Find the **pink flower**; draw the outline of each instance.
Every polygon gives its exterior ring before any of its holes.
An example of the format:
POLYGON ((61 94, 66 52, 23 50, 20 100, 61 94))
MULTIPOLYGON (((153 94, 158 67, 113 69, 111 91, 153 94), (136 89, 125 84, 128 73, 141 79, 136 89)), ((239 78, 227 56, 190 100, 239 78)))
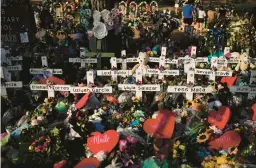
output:
POLYGON ((122 151, 126 149, 127 147, 127 140, 120 140, 119 143, 119 150, 122 151))
POLYGON ((42 136, 38 139, 45 139, 45 136, 42 136))
POLYGON ((43 147, 44 146, 41 145, 37 146, 37 148, 42 149, 43 147))
POLYGON ((40 150, 37 146, 35 149, 35 152, 40 152, 40 150))
POLYGON ((32 145, 36 145, 36 144, 35 140, 33 143, 32 141, 32 145))
POLYGON ((48 142, 46 142, 48 141, 44 142, 43 146, 46 147, 48 146, 48 142))
POLYGON ((131 136, 128 136, 127 138, 128 142, 133 143, 131 144, 136 144, 137 142, 137 140, 131 136))

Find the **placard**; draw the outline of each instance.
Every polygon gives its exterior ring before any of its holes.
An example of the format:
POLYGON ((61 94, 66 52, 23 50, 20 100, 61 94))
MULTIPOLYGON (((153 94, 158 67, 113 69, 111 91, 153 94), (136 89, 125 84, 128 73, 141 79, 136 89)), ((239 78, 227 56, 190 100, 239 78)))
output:
POLYGON ((165 71, 160 71, 158 72, 162 75, 171 76, 175 76, 179 75, 179 70, 163 70, 165 71))
POLYGON ((70 89, 70 93, 88 93, 89 91, 95 93, 112 93, 112 87, 101 87, 103 88, 96 87, 90 88, 92 87, 71 87, 70 89))
POLYGON ((208 62, 208 57, 197 57, 195 60, 195 62, 208 62))
POLYGON ((19 81, 15 82, 5 82, 1 84, 6 88, 22 88, 23 86, 23 85, 22 81, 19 81))
POLYGON ((251 90, 252 89, 248 86, 231 86, 230 88, 230 92, 241 93, 249 93, 251 90))
POLYGON ((152 92, 160 91, 160 85, 148 84, 143 85, 129 84, 118 84, 118 90, 129 91, 137 91, 141 92, 146 91, 154 91, 152 92))
POLYGON ((127 58, 126 61, 127 63, 131 62, 130 63, 134 62, 138 62, 138 58, 127 58))
POLYGON ((213 73, 213 71, 209 69, 195 69, 195 74, 202 75, 212 75, 213 73))
POLYGON ((69 85, 54 85, 38 84, 31 84, 30 87, 31 90, 36 90, 43 91, 47 90, 60 91, 70 91, 71 86, 69 85))
POLYGON ((2 42, 13 43, 17 43, 21 42, 26 43, 24 42, 30 41, 29 40, 28 36, 32 36, 36 33, 36 29, 33 11, 32 12, 30 2, 29 0, 11 1, 2 0, 1 3, 1 40, 2 42), (21 39, 20 33, 22 33, 22 37, 21 39))
POLYGON ((149 62, 152 62, 159 63, 159 61, 160 59, 156 57, 149 57, 149 62))
MULTIPOLYGON (((123 76, 124 77, 128 76, 132 74, 131 72, 133 71, 130 70, 118 70, 116 71, 118 76, 123 76)), ((97 70, 97 76, 111 76, 111 70, 97 70)))
POLYGON ((22 66, 21 65, 17 65, 15 66, 8 66, 5 68, 9 71, 22 71, 22 66))
POLYGON ((193 87, 181 86, 168 86, 167 91, 171 93, 188 93, 186 92, 191 93, 212 93, 214 91, 212 87, 205 87, 197 86, 193 87))
POLYGON ((10 60, 13 61, 22 61, 23 59, 23 57, 21 56, 17 56, 13 57, 9 57, 10 60))
POLYGON ((24 32, 20 33, 20 39, 21 43, 28 43, 29 41, 28 33, 27 32, 24 32))
POLYGON ((216 76, 232 76, 232 72, 222 71, 216 71, 216 76))
POLYGON ((30 74, 43 74, 49 72, 53 74, 62 74, 63 73, 62 69, 44 69, 40 68, 42 69, 38 68, 30 68, 30 74))
POLYGON ((166 58, 168 59, 164 59, 166 60, 166 64, 178 64, 178 59, 171 59, 173 60, 166 58))

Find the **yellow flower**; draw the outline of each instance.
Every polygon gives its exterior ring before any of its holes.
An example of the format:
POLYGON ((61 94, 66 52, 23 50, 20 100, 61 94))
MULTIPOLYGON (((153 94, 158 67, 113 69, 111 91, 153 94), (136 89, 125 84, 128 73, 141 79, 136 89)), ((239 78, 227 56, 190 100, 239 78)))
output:
POLYGON ((47 113, 46 109, 42 109, 42 113, 47 113))
POLYGON ((206 131, 205 133, 199 134, 197 137, 197 142, 199 143, 203 143, 207 141, 210 137, 210 136, 206 131))
POLYGON ((235 128, 234 131, 239 132, 240 132, 241 129, 239 128, 235 128))
POLYGON ((187 102, 186 107, 189 108, 194 106, 194 101, 190 100, 188 101, 187 102))
POLYGON ((34 148, 31 144, 28 149, 30 150, 28 151, 32 151, 34 148))
POLYGON ((175 154, 174 153, 172 157, 174 158, 177 158, 177 155, 175 154))
POLYGON ((173 155, 177 155, 177 150, 174 149, 173 151, 173 155))
POLYGON ((179 149, 184 150, 185 150, 185 146, 183 145, 179 145, 179 149))
POLYGON ((202 167, 207 168, 216 168, 216 163, 213 161, 208 161, 210 162, 205 162, 204 166, 202 167))
POLYGON ((222 165, 222 164, 226 164, 227 162, 226 156, 220 156, 219 158, 218 156, 216 160, 217 164, 222 165))

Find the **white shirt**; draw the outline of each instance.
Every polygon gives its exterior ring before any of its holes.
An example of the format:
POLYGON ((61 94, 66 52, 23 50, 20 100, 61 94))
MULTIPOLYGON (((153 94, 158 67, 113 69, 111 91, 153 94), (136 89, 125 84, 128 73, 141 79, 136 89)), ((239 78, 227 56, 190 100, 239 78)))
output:
POLYGON ((198 10, 198 18, 205 18, 206 16, 206 15, 205 11, 201 10, 198 10))

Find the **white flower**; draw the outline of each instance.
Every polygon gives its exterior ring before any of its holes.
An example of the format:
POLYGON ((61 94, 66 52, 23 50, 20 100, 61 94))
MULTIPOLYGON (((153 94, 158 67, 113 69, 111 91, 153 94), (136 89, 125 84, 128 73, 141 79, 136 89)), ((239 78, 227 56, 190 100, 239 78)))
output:
POLYGON ((36 119, 32 119, 31 122, 32 127, 33 126, 38 125, 38 123, 36 119))
POLYGON ((87 151, 86 153, 86 157, 89 158, 93 155, 90 151, 87 151))
POLYGON ((45 119, 44 116, 38 116, 37 119, 39 121, 43 121, 45 119))
POLYGON ((153 119, 156 119, 157 118, 158 112, 155 112, 152 116, 153 119))
POLYGON ((175 119, 176 124, 177 123, 181 123, 181 117, 180 116, 176 116, 175 119))
POLYGON ((219 129, 215 126, 210 126, 210 130, 211 128, 213 130, 215 134, 222 134, 223 133, 222 130, 219 129))
POLYGON ((109 165, 106 167, 104 168, 121 168, 124 166, 120 163, 116 163, 117 159, 118 158, 116 158, 112 160, 110 165, 109 165))
POLYGON ((102 39, 107 36, 108 32, 105 24, 101 22, 97 22, 97 24, 96 22, 92 30, 94 35, 97 39, 102 39))
POLYGON ((146 121, 145 120, 145 119, 141 117, 141 118, 138 119, 142 122, 146 121))
POLYGON ((224 164, 219 167, 221 168, 231 168, 233 167, 227 164, 224 164))
POLYGON ((106 153, 105 155, 104 151, 101 151, 99 152, 95 155, 93 156, 95 157, 101 162, 105 160, 106 158, 106 153))
POLYGON ((93 13, 93 16, 94 22, 100 22, 101 17, 101 13, 99 11, 95 10, 93 13))
POLYGON ((110 11, 106 9, 105 8, 102 12, 101 10, 101 16, 105 23, 106 22, 107 22, 109 18, 110 11))

